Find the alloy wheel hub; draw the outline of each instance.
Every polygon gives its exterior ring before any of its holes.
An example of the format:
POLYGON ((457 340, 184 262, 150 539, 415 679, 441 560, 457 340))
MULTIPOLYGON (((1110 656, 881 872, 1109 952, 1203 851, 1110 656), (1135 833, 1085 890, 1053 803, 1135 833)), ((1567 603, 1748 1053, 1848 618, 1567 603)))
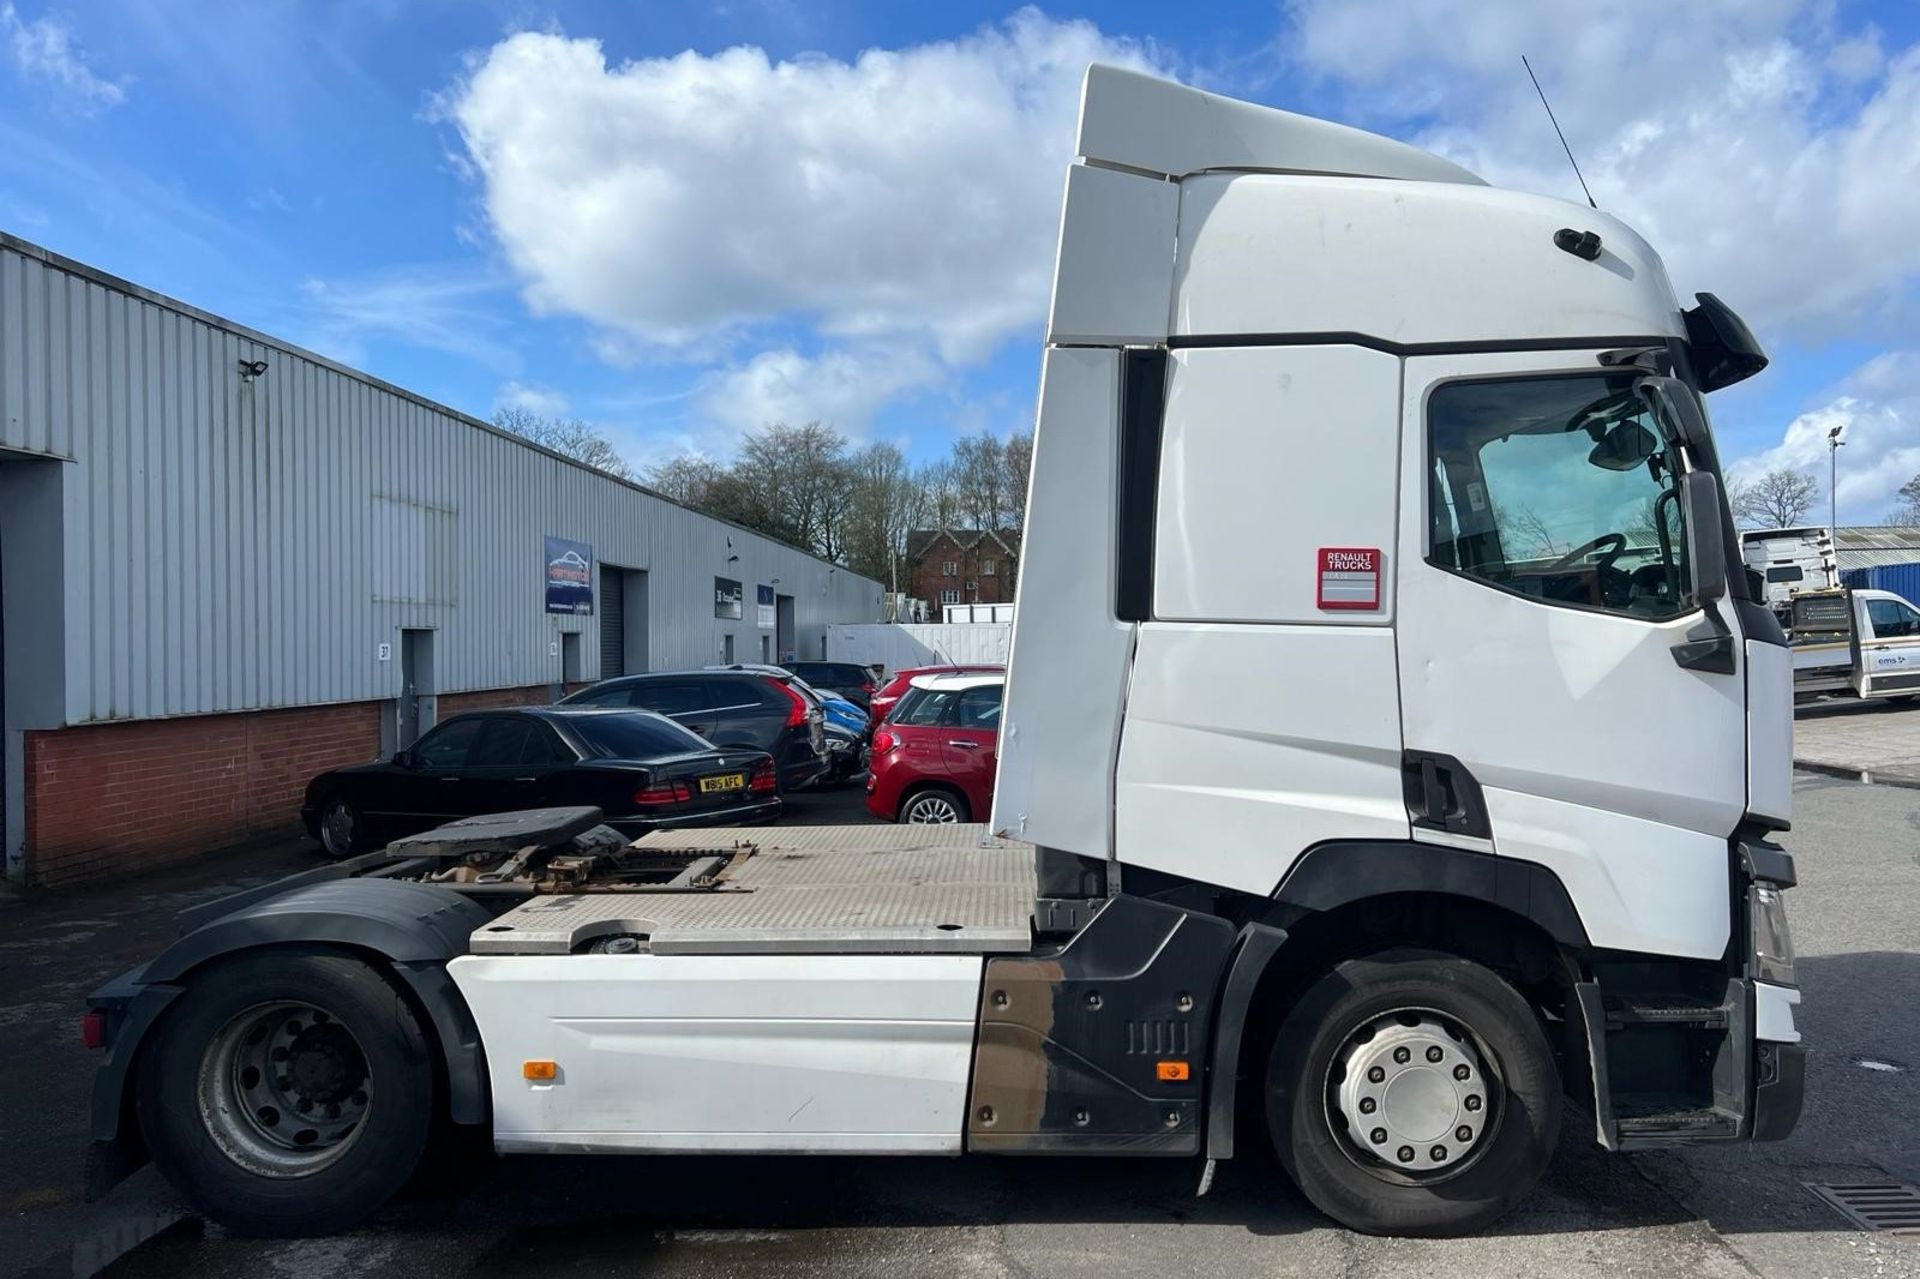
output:
POLYGON ((1399 1014, 1376 1021, 1353 1037, 1342 1058, 1345 1073, 1334 1098, 1352 1144, 1385 1164, 1408 1172, 1430 1172, 1458 1166, 1475 1150, 1487 1126, 1490 1084, 1477 1051, 1430 1015, 1399 1014))

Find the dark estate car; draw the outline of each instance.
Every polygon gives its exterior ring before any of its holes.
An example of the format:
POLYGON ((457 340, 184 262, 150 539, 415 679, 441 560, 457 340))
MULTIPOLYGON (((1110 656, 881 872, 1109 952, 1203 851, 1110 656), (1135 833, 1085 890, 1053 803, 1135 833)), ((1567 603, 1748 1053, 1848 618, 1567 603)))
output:
POLYGON ((776 820, 781 806, 773 761, 764 751, 712 745, 664 716, 642 712, 556 706, 475 712, 448 718, 392 759, 328 771, 309 783, 301 815, 308 831, 336 858, 462 817, 520 809, 583 805, 601 808, 609 824, 630 835, 665 827, 755 823, 776 820))
POLYGON ((750 748, 768 752, 776 762, 781 790, 794 790, 819 778, 827 769, 821 710, 812 700, 780 681, 755 672, 722 670, 626 676, 604 681, 572 693, 558 704, 562 706, 634 707, 667 716, 717 746, 750 748))
POLYGON ((786 668, 815 688, 833 691, 868 711, 872 697, 878 686, 872 669, 855 663, 823 661, 792 661, 785 664, 786 668))

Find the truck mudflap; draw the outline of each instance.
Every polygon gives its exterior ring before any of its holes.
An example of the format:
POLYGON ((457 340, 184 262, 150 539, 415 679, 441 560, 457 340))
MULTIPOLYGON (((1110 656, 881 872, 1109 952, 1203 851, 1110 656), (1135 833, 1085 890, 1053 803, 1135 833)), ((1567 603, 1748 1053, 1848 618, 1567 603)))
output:
POLYGON ((1217 991, 1238 932, 1226 919, 1124 894, 1109 900, 1069 944, 1050 954, 990 959, 984 969, 966 1143, 971 1152, 1011 1154, 1198 1154, 1202 1150, 1205 1088, 1217 991))

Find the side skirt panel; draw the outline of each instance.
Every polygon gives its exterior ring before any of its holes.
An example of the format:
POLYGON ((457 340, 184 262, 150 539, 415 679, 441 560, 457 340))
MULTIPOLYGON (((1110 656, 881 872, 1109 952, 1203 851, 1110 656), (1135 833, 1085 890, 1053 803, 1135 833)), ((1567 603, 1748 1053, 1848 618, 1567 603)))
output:
POLYGON ((637 955, 466 956, 447 966, 473 1012, 491 1068, 495 1145, 503 1151, 959 1154, 983 960, 975 955, 733 955, 665 956, 637 955), (528 1061, 555 1063, 550 1082, 524 1078, 528 1061))

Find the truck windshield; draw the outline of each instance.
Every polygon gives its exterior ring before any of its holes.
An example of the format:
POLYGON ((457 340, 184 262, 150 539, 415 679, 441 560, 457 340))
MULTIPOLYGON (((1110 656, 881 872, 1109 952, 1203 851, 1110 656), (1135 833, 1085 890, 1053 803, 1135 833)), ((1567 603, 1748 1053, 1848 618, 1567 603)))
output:
POLYGON ((1545 603, 1664 619, 1688 611, 1691 584, 1673 435, 1628 377, 1583 375, 1456 382, 1436 387, 1428 402, 1432 492, 1429 560, 1438 566, 1545 603))

